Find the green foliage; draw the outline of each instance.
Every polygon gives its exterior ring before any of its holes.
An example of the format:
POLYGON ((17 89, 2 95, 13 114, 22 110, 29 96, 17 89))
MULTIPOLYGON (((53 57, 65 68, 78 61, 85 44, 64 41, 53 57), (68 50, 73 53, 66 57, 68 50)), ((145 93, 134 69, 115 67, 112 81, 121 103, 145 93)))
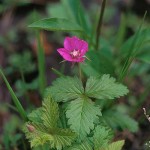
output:
POLYGON ((86 136, 86 135, 90 133, 91 132, 89 131, 94 129, 94 123, 98 120, 98 116, 101 116, 101 113, 99 107, 94 106, 94 103, 88 98, 84 96, 81 97, 69 103, 69 105, 67 107, 66 115, 68 119, 68 124, 69 124, 71 129, 75 131, 79 136, 80 139, 84 139, 86 136))
POLYGON ((66 14, 67 18, 72 20, 81 26, 82 26, 82 27, 85 31, 85 32, 89 33, 90 29, 90 25, 89 18, 82 5, 80 0, 71 0, 67 1, 65 0, 61 0, 63 8, 65 9, 63 10, 68 10, 68 12, 66 14))
MULTIPOLYGON (((150 33, 150 29, 146 29, 142 30, 139 34, 135 47, 134 52, 135 56, 134 57, 139 60, 146 63, 150 63, 150 58, 149 45, 150 47, 149 43, 150 39, 149 35, 150 33)), ((129 48, 131 45, 135 37, 135 35, 134 35, 126 41, 123 45, 121 49, 121 54, 125 56, 128 54, 130 49, 129 48)), ((138 71, 139 71, 141 67, 139 66, 138 65, 138 69, 137 71, 136 69, 136 74, 138 74, 138 71)), ((135 68, 136 67, 135 65, 137 64, 134 64, 135 68)), ((141 65, 144 66, 144 64, 141 65)), ((133 68, 132 71, 133 73, 133 68)), ((145 70, 144 72, 146 72, 145 70)))
POLYGON ((57 103, 53 101, 50 97, 48 97, 44 99, 42 107, 32 112, 29 116, 30 122, 27 122, 24 127, 24 131, 26 135, 27 139, 29 139, 30 143, 31 143, 31 147, 36 147, 41 145, 48 144, 50 148, 56 148, 57 150, 61 150, 63 147, 71 145, 71 144, 74 140, 76 136, 70 129, 63 129, 59 128, 57 123, 58 123, 59 116, 58 107, 57 103))
POLYGON ((138 130, 138 123, 133 119, 129 117, 129 116, 118 111, 112 110, 107 110, 107 111, 103 113, 103 116, 106 121, 112 128, 117 129, 117 128, 119 129, 123 129, 121 130, 127 129, 131 131, 132 132, 137 132, 138 130))
POLYGON ((79 144, 76 144, 74 145, 70 148, 67 150, 92 150, 92 146, 90 145, 88 141, 85 141, 79 144))
MULTIPOLYGON (((142 30, 139 34, 137 38, 137 42, 135 44, 134 50, 133 48, 134 53, 140 50, 141 48, 142 47, 149 43, 150 39, 149 34, 150 36, 150 29, 146 29, 142 30), (142 46, 139 46, 140 45, 142 46)), ((133 42, 136 35, 134 35, 128 39, 122 46, 120 51, 121 51, 122 54, 127 55, 129 53, 130 49, 131 46, 133 42)))
POLYGON ((22 95, 27 94, 25 93, 29 90, 36 90, 38 87, 38 82, 36 78, 34 81, 33 79, 33 81, 29 83, 25 83, 25 82, 21 80, 17 80, 15 84, 16 90, 16 95, 19 97, 24 96, 22 95))
POLYGON ((104 149, 99 149, 102 150, 122 150, 122 148, 125 142, 124 140, 119 140, 121 141, 118 141, 111 143, 108 147, 104 149))
POLYGON ((37 108, 37 109, 33 111, 29 114, 28 115, 29 120, 35 123, 41 123, 42 125, 42 121, 43 122, 41 117, 42 115, 42 108, 37 108))
POLYGON ((45 126, 33 124, 32 126, 34 125, 35 131, 33 132, 26 131, 25 130, 27 139, 29 139, 31 143, 31 147, 36 147, 40 145, 48 144, 50 148, 56 148, 57 150, 61 150, 63 147, 71 145, 71 144, 75 137, 75 134, 68 129, 58 129, 60 128, 50 129, 46 128, 45 126))
POLYGON ((111 77, 109 76, 111 75, 103 75, 101 78, 91 77, 87 80, 85 91, 86 95, 89 97, 100 99, 112 99, 117 98, 124 95, 128 93, 128 89, 123 85, 119 83, 117 83, 115 79, 111 77))
POLYGON ((76 77, 73 78, 69 77, 63 77, 59 78, 54 82, 52 86, 48 88, 45 95, 47 96, 50 95, 58 102, 63 102, 70 101, 67 106, 66 111, 66 116, 68 119, 68 123, 70 126, 70 128, 78 134, 79 139, 84 139, 89 133, 90 135, 90 131, 94 129, 94 126, 95 122, 98 122, 98 116, 101 116, 101 112, 99 107, 94 104, 96 103, 92 101, 91 98, 106 99, 112 99, 125 95, 128 91, 126 87, 121 84, 115 82, 115 79, 110 77, 109 75, 103 75, 102 77, 98 78, 94 77, 90 77, 87 81, 85 89, 84 89, 81 81, 76 77))
POLYGON ((47 19, 43 19, 35 22, 28 26, 34 28, 47 30, 52 31, 73 31, 82 32, 83 30, 80 26, 74 23, 67 19, 57 18, 51 18, 47 19))
POLYGON ((10 65, 11 66, 7 68, 6 71, 6 72, 10 74, 14 72, 14 71, 18 71, 18 70, 23 72, 24 73, 29 73, 33 71, 34 71, 36 66, 35 65, 32 61, 32 56, 30 52, 26 51, 22 54, 15 54, 11 55, 8 59, 10 65))
POLYGON ((1 69, 0 67, 0 74, 2 77, 11 95, 13 101, 17 109, 17 110, 21 116, 24 120, 28 120, 27 119, 26 113, 19 100, 15 94, 9 83, 6 78, 2 70, 1 69))
POLYGON ((58 78, 57 80, 53 82, 53 86, 48 88, 46 91, 45 96, 50 94, 53 98, 55 101, 59 102, 63 101, 64 102, 78 98, 83 92, 84 94, 84 89, 81 81, 76 77, 73 78, 69 77, 61 77, 63 78, 58 78))
POLYGON ((50 16, 56 18, 64 18, 70 20, 71 20, 76 24, 80 25, 86 33, 89 33, 90 29, 90 26, 89 17, 83 7, 80 0, 75 0, 77 1, 73 0, 61 0, 61 3, 53 4, 54 5, 49 5, 47 9, 50 16), (67 13, 66 11, 67 9, 67 13))
POLYGON ((108 144, 110 141, 112 137, 111 136, 110 130, 109 130, 102 126, 98 125, 95 129, 93 138, 94 144, 94 150, 99 150, 101 148, 105 148, 108 144))
POLYGON ((51 128, 55 128, 57 126, 57 122, 59 118, 59 113, 58 106, 56 102, 50 100, 50 98, 45 98, 44 101, 42 111, 42 117, 41 117, 43 121, 43 124, 47 127, 51 128))
POLYGON ((131 43, 132 44, 128 45, 128 48, 129 50, 127 55, 123 66, 120 74, 119 80, 122 81, 125 77, 131 64, 135 58, 135 57, 137 53, 136 49, 137 45, 139 47, 141 47, 142 43, 143 45, 144 40, 139 38, 140 36, 141 31, 142 27, 146 14, 145 12, 142 23, 140 24, 139 28, 134 37, 131 41, 131 43))
MULTIPOLYGON (((114 73, 114 67, 111 59, 110 58, 109 56, 108 58, 109 52, 107 55, 105 51, 105 53, 101 53, 103 52, 102 50, 100 54, 100 52, 92 51, 92 50, 88 52, 87 55, 87 57, 92 61, 88 61, 87 59, 86 64, 83 64, 82 67, 83 72, 88 76, 98 76, 99 74, 103 75, 101 74, 109 74, 113 75, 114 73)), ((106 52, 106 47, 104 49, 106 52)))
POLYGON ((38 64, 39 78, 39 86, 40 94, 43 95, 44 93, 44 91, 46 84, 45 71, 46 73, 45 63, 45 59, 44 50, 42 46, 42 44, 40 38, 40 33, 37 31, 36 37, 37 35, 38 50, 38 64))
POLYGON ((88 97, 96 98, 101 99, 112 99, 120 97, 128 93, 128 89, 123 85, 116 82, 116 80, 108 75, 104 75, 99 78, 95 77, 90 77, 87 81, 85 91, 81 82, 78 78, 74 77, 75 78, 67 77, 62 77, 53 82, 53 86, 49 87, 46 92, 45 95, 49 95, 49 94, 58 102, 64 101, 63 102, 79 98, 81 95, 85 95, 88 97), (64 84, 65 83, 67 84, 64 84))
POLYGON ((18 117, 13 115, 14 116, 11 116, 4 125, 3 132, 4 133, 0 135, 1 142, 3 145, 5 150, 9 150, 12 149, 17 146, 22 137, 22 134, 18 133, 15 132, 21 127, 19 126, 23 124, 22 123, 19 119, 18 117))

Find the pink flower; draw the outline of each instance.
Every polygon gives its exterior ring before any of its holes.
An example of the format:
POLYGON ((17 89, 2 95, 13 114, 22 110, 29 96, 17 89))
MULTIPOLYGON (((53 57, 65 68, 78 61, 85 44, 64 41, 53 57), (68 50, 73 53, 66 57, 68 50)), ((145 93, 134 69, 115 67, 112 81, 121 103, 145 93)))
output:
POLYGON ((62 57, 66 60, 72 62, 83 62, 85 59, 85 54, 88 50, 88 43, 85 41, 80 39, 75 36, 73 37, 66 37, 64 41, 64 48, 61 48, 57 49, 57 50, 62 57))

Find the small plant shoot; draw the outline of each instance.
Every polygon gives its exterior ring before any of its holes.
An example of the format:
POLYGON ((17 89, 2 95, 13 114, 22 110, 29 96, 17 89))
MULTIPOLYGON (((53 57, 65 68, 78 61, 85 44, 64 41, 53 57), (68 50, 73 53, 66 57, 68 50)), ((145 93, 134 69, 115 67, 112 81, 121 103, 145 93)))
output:
POLYGON ((27 2, 23 0, 19 1, 14 1, 6 0, 6 2, 0 2, 0 16, 2 24, 0 27, 0 51, 0 80, 2 89, 0 92, 0 104, 1 100, 6 101, 0 107, 0 150, 103 150, 147 150, 150 144, 148 134, 149 131, 144 127, 150 128, 150 118, 149 113, 150 104, 148 100, 150 88, 150 78, 149 74, 150 68, 150 24, 148 15, 149 11, 141 8, 140 13, 140 18, 134 11, 142 6, 148 8, 149 1, 143 2, 140 7, 135 5, 140 5, 138 1, 133 0, 133 3, 124 1, 111 1, 105 0, 99 1, 67 0, 61 0, 54 3, 40 0, 36 2, 32 1, 27 2), (10 22, 13 28, 8 30, 10 22), (22 15, 25 18, 21 19, 22 15), (6 32, 6 26, 8 31, 6 32))

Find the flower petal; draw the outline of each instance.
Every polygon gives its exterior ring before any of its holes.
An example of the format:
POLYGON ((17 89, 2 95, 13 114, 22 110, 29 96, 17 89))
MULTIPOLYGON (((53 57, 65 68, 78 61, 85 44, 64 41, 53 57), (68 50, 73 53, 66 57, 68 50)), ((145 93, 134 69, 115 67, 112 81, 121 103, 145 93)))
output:
POLYGON ((74 40, 73 42, 72 38, 68 37, 66 37, 64 41, 64 48, 69 51, 75 50, 74 49, 74 40))
POLYGON ((88 50, 88 43, 85 41, 80 39, 75 36, 73 37, 72 38, 73 42, 74 40, 74 45, 75 49, 80 50, 81 54, 81 56, 84 56, 85 54, 88 50))
POLYGON ((69 61, 73 61, 72 57, 71 56, 69 52, 68 54, 68 51, 64 48, 61 48, 57 49, 57 50, 62 57, 66 60, 69 61))
POLYGON ((86 59, 83 57, 79 57, 81 58, 75 58, 77 59, 73 61, 77 62, 82 62, 86 59))
POLYGON ((75 49, 78 50, 80 50, 82 55, 84 55, 88 50, 88 43, 85 41, 80 39, 75 36, 71 37, 73 38, 67 37, 65 38, 64 43, 64 48, 69 51, 71 51, 75 49))

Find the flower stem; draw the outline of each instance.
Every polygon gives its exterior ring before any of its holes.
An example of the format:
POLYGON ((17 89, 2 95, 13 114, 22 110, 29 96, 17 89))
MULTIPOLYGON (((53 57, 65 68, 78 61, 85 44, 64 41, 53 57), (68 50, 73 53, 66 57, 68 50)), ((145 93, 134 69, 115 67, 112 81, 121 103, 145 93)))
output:
POLYGON ((80 80, 82 81, 82 73, 80 63, 78 63, 78 67, 79 75, 80 80))
POLYGON ((96 50, 100 49, 99 48, 99 41, 101 32, 102 24, 104 13, 105 8, 106 4, 106 0, 103 0, 102 3, 101 9, 100 10, 100 14, 97 27, 96 34, 96 50))

